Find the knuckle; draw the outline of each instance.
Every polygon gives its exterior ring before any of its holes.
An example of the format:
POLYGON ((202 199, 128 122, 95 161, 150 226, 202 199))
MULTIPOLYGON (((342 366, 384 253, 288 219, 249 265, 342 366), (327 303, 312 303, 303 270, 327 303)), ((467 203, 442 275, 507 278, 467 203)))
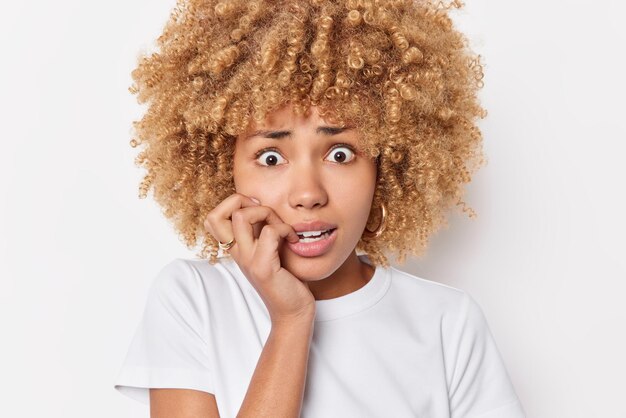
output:
POLYGON ((277 234, 276 227, 277 226, 270 224, 268 224, 264 226, 261 231, 261 235, 264 235, 269 237, 273 237, 277 234))
POLYGON ((247 197, 241 193, 235 192, 234 195, 235 197, 233 198, 239 201, 239 202, 243 202, 247 200, 247 197))
POLYGON ((231 213, 231 220, 234 222, 242 222, 245 218, 245 214, 243 210, 239 209, 238 209, 231 213))
POLYGON ((216 224, 220 217, 219 209, 215 208, 212 210, 206 215, 205 220, 206 221, 207 221, 211 224, 216 224))
POLYGON ((287 235, 288 231, 285 225, 283 224, 270 224, 272 225, 268 225, 263 229, 267 229, 266 235, 270 238, 274 240, 280 239, 282 237, 287 235))

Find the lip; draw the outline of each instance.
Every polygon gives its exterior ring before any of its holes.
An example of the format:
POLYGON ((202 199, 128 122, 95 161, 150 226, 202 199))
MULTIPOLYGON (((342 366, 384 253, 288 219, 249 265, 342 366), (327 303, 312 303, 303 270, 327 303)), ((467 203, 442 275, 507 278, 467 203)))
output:
POLYGON ((320 231, 337 228, 337 225, 328 223, 321 221, 313 221, 315 222, 304 223, 300 223, 292 225, 292 226, 296 232, 311 231, 320 231))
POLYGON ((313 242, 306 243, 304 242, 299 242, 293 243, 286 241, 287 244, 291 251, 303 257, 316 257, 325 254, 330 248, 335 241, 337 236, 337 228, 330 228, 326 227, 319 229, 302 229, 302 231, 311 230, 333 229, 328 238, 323 239, 313 242))

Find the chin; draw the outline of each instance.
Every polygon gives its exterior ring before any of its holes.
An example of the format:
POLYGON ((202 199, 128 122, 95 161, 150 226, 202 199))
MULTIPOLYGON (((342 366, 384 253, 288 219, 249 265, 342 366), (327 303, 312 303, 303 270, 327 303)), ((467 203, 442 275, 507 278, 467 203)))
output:
POLYGON ((335 259, 330 252, 318 257, 302 257, 292 252, 288 249, 285 249, 285 254, 281 258, 281 262, 283 267, 299 279, 303 281, 316 281, 324 279, 331 275, 337 268, 335 259))

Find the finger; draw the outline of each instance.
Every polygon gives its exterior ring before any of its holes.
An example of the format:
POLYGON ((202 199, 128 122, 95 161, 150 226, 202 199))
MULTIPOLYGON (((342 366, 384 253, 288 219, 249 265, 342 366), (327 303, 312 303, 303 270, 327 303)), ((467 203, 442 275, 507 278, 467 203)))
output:
POLYGON ((278 224, 266 225, 261 232, 255 251, 255 258, 263 260, 269 260, 278 253, 279 247, 283 239, 288 239, 295 243, 299 238, 291 226, 284 223, 278 224), (295 241, 290 237, 295 236, 295 241))
POLYGON ((258 204, 248 197, 238 193, 233 193, 216 206, 207 217, 205 223, 206 227, 217 240, 225 243, 230 241, 234 236, 234 234, 231 223, 231 217, 233 212, 243 207, 258 206, 258 204))
MULTIPOLYGON (((286 225, 289 239, 293 242, 299 239, 296 232, 291 226, 284 223, 278 216, 272 208, 265 206, 258 206, 256 207, 249 207, 240 209, 233 213, 232 225, 236 240, 240 243, 242 248, 250 249, 254 244, 254 230, 253 225, 261 222, 265 222, 269 225, 286 225)), ((267 225, 262 228, 265 229, 267 225)))
POLYGON ((251 217, 250 211, 255 211, 260 210, 267 216, 267 208, 257 207, 255 208, 251 207, 247 207, 236 210, 232 215, 231 227, 236 241, 242 251, 249 254, 254 244, 254 236, 253 223, 257 223, 252 220, 257 219, 262 216, 251 217))

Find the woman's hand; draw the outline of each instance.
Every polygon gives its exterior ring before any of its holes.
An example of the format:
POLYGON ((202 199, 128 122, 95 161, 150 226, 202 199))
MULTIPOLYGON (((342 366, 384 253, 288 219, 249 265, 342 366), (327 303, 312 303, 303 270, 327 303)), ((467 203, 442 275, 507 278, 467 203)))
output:
POLYGON ((239 193, 234 193, 225 199, 208 214, 204 223, 206 230, 220 242, 227 243, 234 237, 236 242, 228 251, 247 278, 260 295, 268 310, 273 324, 302 319, 311 319, 315 312, 315 300, 306 282, 301 281, 281 266, 278 250, 284 238, 296 243, 300 239, 293 228, 282 221, 270 207, 260 205, 248 197, 239 193), (261 222, 265 223, 257 239, 253 225, 261 222))

